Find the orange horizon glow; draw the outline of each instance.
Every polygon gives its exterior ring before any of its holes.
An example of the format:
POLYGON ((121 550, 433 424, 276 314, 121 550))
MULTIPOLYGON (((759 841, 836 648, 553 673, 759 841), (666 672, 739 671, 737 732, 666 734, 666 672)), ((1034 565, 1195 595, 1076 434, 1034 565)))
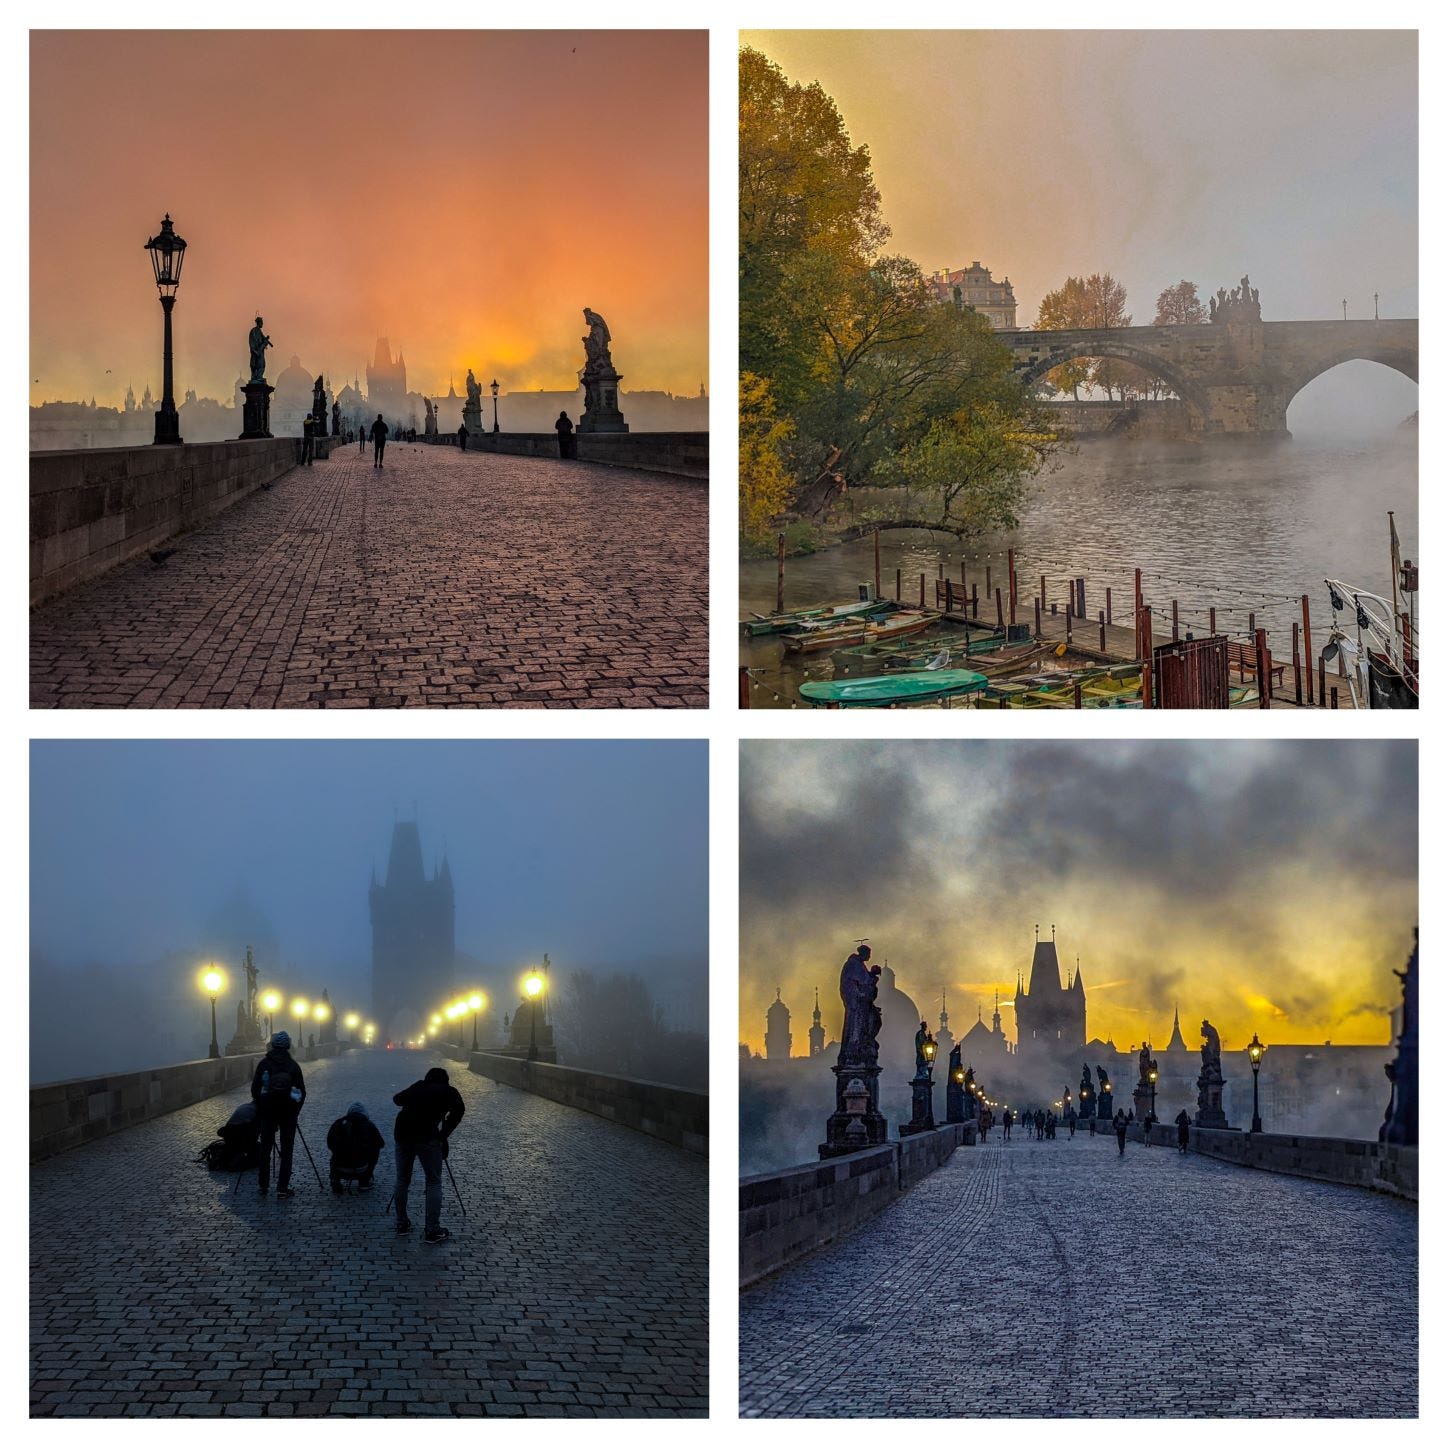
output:
POLYGON ((409 390, 442 396, 472 369, 485 389, 495 376, 503 394, 576 387, 586 304, 607 317, 623 391, 662 390, 693 396, 708 378, 707 41, 706 32, 79 32, 31 32, 31 403, 60 399, 119 405, 128 387, 161 393, 161 311, 143 245, 168 210, 188 246, 174 314, 177 401, 190 389, 229 403, 247 364, 246 335, 259 312, 273 343, 266 374, 273 383, 294 354, 335 388, 364 375, 379 336, 406 356, 409 390))

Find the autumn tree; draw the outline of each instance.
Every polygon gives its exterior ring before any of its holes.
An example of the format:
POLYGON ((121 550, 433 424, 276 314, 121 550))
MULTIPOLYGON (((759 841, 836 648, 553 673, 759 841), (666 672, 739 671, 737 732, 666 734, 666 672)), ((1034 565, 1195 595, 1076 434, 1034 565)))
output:
POLYGON ((1196 283, 1183 280, 1164 289, 1157 297, 1154 326, 1202 324, 1208 321, 1208 310, 1198 297, 1196 283))
MULTIPOLYGON (((1095 273, 1088 277, 1068 277, 1061 287, 1043 297, 1038 310, 1037 330, 1099 330, 1132 326, 1132 317, 1126 309, 1127 297, 1125 288, 1109 274, 1095 273)), ((1079 387, 1086 383, 1103 388, 1111 396, 1139 377, 1140 370, 1111 358, 1083 357, 1069 360, 1045 374, 1050 383, 1060 391, 1070 391, 1074 398, 1079 398, 1079 387)))
POLYGON ((739 457, 741 541, 747 546, 759 547, 768 542, 789 502, 793 483, 781 455, 781 448, 793 431, 793 424, 777 417, 768 381, 747 370, 740 375, 739 457))

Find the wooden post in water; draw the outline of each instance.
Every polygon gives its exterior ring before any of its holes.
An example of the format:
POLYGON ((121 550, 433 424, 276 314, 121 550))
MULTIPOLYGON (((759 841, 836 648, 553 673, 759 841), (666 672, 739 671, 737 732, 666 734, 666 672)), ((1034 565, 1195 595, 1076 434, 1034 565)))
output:
POLYGON ((997 618, 997 627, 1003 630, 1005 619, 1003 610, 1002 595, 1002 591, 998 586, 995 590, 995 595, 997 618))
POLYGON ((979 584, 973 582, 971 585, 971 602, 970 607, 971 615, 978 620, 980 615, 979 600, 979 584))
POLYGON ((953 581, 949 579, 944 580, 945 594, 945 614, 948 616, 950 614, 953 602, 953 581))
POLYGON ((741 666, 739 670, 739 693, 738 708, 748 710, 751 706, 750 696, 751 692, 751 682, 747 666, 741 666))
POLYGON ((1014 626, 1017 621, 1016 611, 1017 607, 1017 581, 1014 550, 1009 548, 1007 553, 1008 573, 1008 587, 1009 623, 1014 626))
POLYGON ((775 612, 783 612, 784 608, 785 537, 784 533, 779 533, 777 540, 777 582, 775 612))
POLYGON ((1255 637, 1257 630, 1255 620, 1255 610, 1249 613, 1249 623, 1248 632, 1255 637))
MULTIPOLYGON (((1311 707, 1313 703, 1312 670, 1313 648, 1310 628, 1309 597, 1306 593, 1301 598, 1303 640, 1304 654, 1307 665, 1307 704, 1311 707)), ((1321 695, 1320 689, 1318 696, 1320 703, 1321 695)))
POLYGON ((1047 600, 1047 582, 1046 577, 1043 573, 1040 577, 1040 597, 1043 609, 1047 600))
POLYGON ((1179 642, 1179 607, 1177 599, 1172 599, 1172 642, 1179 642))
POLYGON ((876 601, 881 597, 881 572, 879 527, 873 529, 874 559, 874 592, 876 601))
POLYGON ((1152 667, 1152 628, 1151 609, 1143 604, 1138 614, 1138 632, 1139 660, 1142 665, 1142 688, 1143 708, 1148 709, 1155 707, 1153 692, 1152 667))
POLYGON ((895 597, 897 602, 901 601, 902 595, 902 569, 897 566, 896 573, 895 597))
POLYGON ((1319 657, 1317 661, 1317 681, 1318 685, 1317 692, 1318 706, 1322 707, 1326 698, 1326 670, 1325 661, 1319 657))
POLYGON ((1253 628, 1256 664, 1259 686, 1259 709, 1266 709, 1270 707, 1269 658, 1266 641, 1266 631, 1253 628))
POLYGON ((1043 637, 1042 632, 1041 607, 1040 598, 1034 599, 1034 637, 1038 642, 1043 637))
POLYGON ((1112 621, 1112 590, 1108 586, 1105 591, 1105 605, 1104 615, 1106 623, 1110 624, 1112 621))
POLYGON ((1082 702, 1082 686, 1079 680, 1073 683, 1073 709, 1079 710, 1083 707, 1082 702))
POLYGON ((1330 708, 1336 710, 1339 706, 1339 693, 1337 685, 1335 684, 1331 686, 1331 699, 1330 708))
POLYGON ((920 575, 919 590, 919 605, 921 609, 925 609, 926 595, 926 577, 923 570, 920 575))
POLYGON ((1078 577, 1075 582, 1076 586, 1076 610, 1077 616, 1084 619, 1087 615, 1085 597, 1085 577, 1078 577))
POLYGON ((1107 637, 1106 633, 1107 623, 1107 617, 1104 610, 1099 610, 1098 615, 1100 634, 1100 651, 1105 654, 1107 647, 1107 637))
POLYGON ((1143 606, 1142 589, 1142 572, 1138 567, 1134 572, 1135 606, 1138 613, 1143 606))
POLYGON ((1072 609, 1068 600, 1068 604, 1065 617, 1065 638, 1068 646, 1072 643, 1072 609))
POLYGON ((1294 621, 1292 628, 1292 665, 1293 669, 1295 702, 1299 708, 1303 703, 1303 688, 1302 683, 1301 660, 1299 648, 1299 624, 1294 621))
POLYGON ((1216 609, 1214 605, 1209 608, 1209 634, 1214 637, 1217 633, 1216 620, 1216 609))

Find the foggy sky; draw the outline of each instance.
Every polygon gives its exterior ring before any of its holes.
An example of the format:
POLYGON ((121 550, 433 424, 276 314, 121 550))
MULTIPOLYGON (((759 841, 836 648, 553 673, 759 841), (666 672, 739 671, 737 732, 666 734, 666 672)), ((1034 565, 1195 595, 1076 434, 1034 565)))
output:
POLYGON ((144 244, 168 209, 188 246, 175 312, 177 400, 189 386, 227 402, 247 363, 246 336, 258 311, 266 317, 271 381, 294 353, 339 388, 370 360, 379 335, 404 350, 412 390, 443 393, 472 366, 484 384, 496 376, 505 392, 575 387, 586 304, 609 319, 615 361, 630 390, 660 388, 693 394, 707 375, 707 39, 704 32, 34 32, 31 37, 31 401, 79 397, 119 405, 128 383, 160 393, 161 313, 144 244))
MULTIPOLYGON (((1374 289, 1384 317, 1417 317, 1417 44, 1413 32, 1047 31, 745 31, 742 38, 780 64, 794 83, 819 82, 838 105, 854 144, 868 144, 894 249, 929 271, 980 262, 1014 284, 1020 326, 1033 326, 1041 297, 1069 276, 1109 270, 1125 285, 1134 323, 1150 324, 1159 291, 1183 278, 1196 281, 1202 298, 1249 272, 1267 319, 1328 319, 1342 315, 1372 318, 1374 289)), ((1415 406, 1412 382, 1377 367, 1360 407, 1392 422, 1415 406)), ((1360 392, 1333 374, 1304 391, 1360 392)))
MULTIPOLYGON (((510 977, 550 953, 555 968, 637 969, 656 988, 703 983, 707 959, 707 764, 704 744, 691 742, 84 742, 38 742, 32 746, 31 926, 33 955, 58 966, 101 965, 135 973, 137 991, 147 990, 152 963, 203 938, 208 921, 239 896, 270 918, 283 960, 296 966, 290 989, 331 987, 334 1000, 370 998, 369 871, 385 874, 393 819, 417 817, 428 872, 446 849, 455 886, 457 949, 510 977)), ((43 970, 32 974, 32 1014, 55 1009, 43 970)), ((238 958, 226 962, 233 982, 241 981, 238 958)))
MULTIPOLYGON (((866 936, 934 1026, 943 987, 957 1035, 991 1011, 993 990, 1013 996, 1018 971, 1029 973, 1036 922, 1046 939, 1054 922, 1063 970, 1080 960, 1088 1003, 1087 1036, 1109 1037, 1123 1049, 1147 1039, 1164 1046, 1178 1002, 1189 1045, 1206 1015, 1233 1049, 1257 1029, 1268 1042, 1380 1043, 1388 1038, 1387 1012, 1401 997, 1391 972, 1407 958, 1417 911, 1417 748, 1412 742, 754 742, 741 749, 741 1039, 760 1049, 766 1008, 782 986, 798 1051, 803 1049, 816 984, 830 1038, 839 1034, 838 970, 857 938, 866 936)), ((1012 1012, 1003 1004, 1003 1029, 1014 1039, 1012 1012)))

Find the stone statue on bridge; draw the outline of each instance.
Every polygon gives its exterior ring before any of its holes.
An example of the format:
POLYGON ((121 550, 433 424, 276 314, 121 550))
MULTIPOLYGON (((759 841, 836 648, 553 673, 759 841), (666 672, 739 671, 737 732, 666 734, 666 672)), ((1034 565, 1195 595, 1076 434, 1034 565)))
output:
POLYGON ((484 430, 482 414, 482 388, 470 367, 467 373, 465 384, 466 396, 462 419, 463 425, 467 428, 469 436, 480 436, 484 430))
POLYGON ((254 383, 265 383, 265 351, 273 345, 263 330, 263 318, 257 315, 254 326, 249 333, 249 347, 251 375, 249 380, 254 383))
POLYGON ((1416 928, 1414 946, 1404 971, 1393 972, 1401 982, 1403 999, 1396 1057, 1383 1067, 1390 1082, 1390 1100, 1377 1138, 1382 1142, 1416 1147, 1419 1143, 1418 1003, 1418 944, 1416 928))
POLYGON ((433 402, 430 398, 424 397, 425 415, 425 436, 435 436, 437 432, 436 414, 433 402))
POLYGON ((316 436, 326 436, 326 407, 324 381, 321 374, 314 381, 312 415, 316 436))
POLYGON ((1213 323, 1233 324, 1260 323, 1262 319, 1258 290, 1251 287, 1249 277, 1245 274, 1238 285, 1229 294, 1225 288, 1219 288, 1215 296, 1209 299, 1209 321, 1213 323))
POLYGON ((1222 1105, 1225 1081, 1221 1064, 1221 1049, 1219 1033, 1205 1018, 1200 1025, 1203 1042, 1201 1049, 1202 1066, 1198 1079, 1198 1109, 1194 1120, 1199 1127, 1225 1129, 1229 1124, 1222 1105))
POLYGON ((578 377, 585 390, 584 409, 578 425, 579 433, 602 432, 627 433, 629 429, 619 406, 619 385, 622 380, 613 363, 611 355, 611 334, 607 323, 601 315, 585 306, 582 311, 589 330, 582 340, 585 350, 585 364, 578 377))
POLYGON ((1108 1074, 1103 1067, 1097 1065, 1096 1069, 1099 1085, 1097 1096, 1097 1115, 1099 1119, 1111 1120, 1113 1115, 1112 1106, 1112 1089, 1108 1074))
POLYGON ((595 377, 614 374, 611 356, 611 334, 605 319, 600 314, 585 306, 582 312, 590 331, 582 338, 586 359, 581 379, 586 382, 595 377))
POLYGON ((925 1021, 921 1022, 915 1038, 915 1065, 917 1078, 931 1074, 933 1052, 929 1051, 928 1047, 933 1045, 933 1038, 925 1021))
POLYGON ((1084 1119, 1093 1118, 1096 1113, 1096 1090, 1091 1080, 1089 1063, 1083 1063, 1083 1068, 1079 1093, 1080 1100, 1079 1109, 1080 1116, 1084 1119))
POLYGON ((827 1121, 826 1140, 818 1149, 825 1160, 886 1142, 889 1126, 879 1109, 879 1087, 878 1036, 883 1019, 877 1003, 880 967, 869 964, 872 948, 862 940, 841 968, 840 993, 845 1013, 837 1061, 832 1070, 836 1078, 836 1108, 827 1121), (852 1087, 856 1096, 862 1087, 868 1096, 862 1110, 858 1099, 847 1100, 847 1093, 852 1087))

